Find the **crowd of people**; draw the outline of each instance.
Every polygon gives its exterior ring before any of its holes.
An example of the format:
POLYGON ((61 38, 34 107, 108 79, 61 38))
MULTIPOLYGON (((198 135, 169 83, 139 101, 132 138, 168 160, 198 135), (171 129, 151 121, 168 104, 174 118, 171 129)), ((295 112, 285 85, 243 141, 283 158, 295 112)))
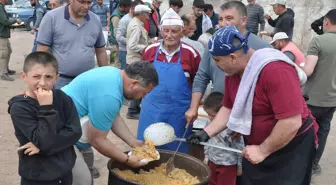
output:
MULTIPOLYGON (((163 11, 160 7, 163 0, 142 1, 138 0, 123 0, 111 1, 109 7, 101 0, 74 0, 66 3, 61 0, 49 0, 51 11, 45 10, 37 0, 31 0, 31 5, 35 7, 33 33, 35 37, 32 53, 25 57, 21 77, 27 86, 26 92, 9 99, 9 111, 19 144, 19 173, 22 185, 34 184, 93 185, 93 179, 99 177, 99 172, 94 166, 94 149, 105 156, 126 164, 133 168, 144 166, 139 157, 128 155, 119 150, 107 137, 110 130, 132 148, 144 145, 143 131, 152 123, 165 122, 173 126, 177 137, 181 137, 186 133, 187 143, 183 143, 179 151, 193 156, 207 163, 211 170, 210 185, 290 185, 294 184, 309 185, 313 174, 321 174, 320 162, 325 148, 332 118, 336 108, 336 75, 333 70, 336 65, 336 52, 332 51, 336 44, 336 9, 331 10, 319 20, 313 22, 312 27, 319 35, 311 40, 307 53, 303 53, 293 41, 294 27, 294 11, 286 6, 286 0, 276 0, 270 4, 278 17, 274 19, 254 0, 248 0, 248 6, 239 1, 229 1, 221 5, 218 14, 213 10, 218 4, 207 4, 202 0, 194 0, 189 14, 179 15, 184 4, 182 0, 169 0, 169 9, 163 11), (198 117, 198 109, 202 103, 210 121, 201 131, 192 131, 192 125, 198 117), (139 120, 136 137, 132 134, 120 113, 122 106, 128 102, 127 118, 139 120), (200 147, 200 141, 243 150, 242 155, 208 147, 200 147), (106 49, 108 45, 112 47, 115 63, 120 63, 120 69, 109 65, 106 49), (264 31, 266 22, 275 29, 271 32, 264 31), (263 37, 271 37, 272 41, 268 44, 263 37), (209 87, 212 93, 205 94, 209 87)), ((8 67, 11 53, 10 36, 10 26, 15 23, 21 24, 21 20, 8 18, 4 6, 7 0, 0 0, 0 55, 1 80, 13 81, 12 75, 16 73, 8 67)), ((156 148, 175 151, 179 143, 172 142, 156 148)))

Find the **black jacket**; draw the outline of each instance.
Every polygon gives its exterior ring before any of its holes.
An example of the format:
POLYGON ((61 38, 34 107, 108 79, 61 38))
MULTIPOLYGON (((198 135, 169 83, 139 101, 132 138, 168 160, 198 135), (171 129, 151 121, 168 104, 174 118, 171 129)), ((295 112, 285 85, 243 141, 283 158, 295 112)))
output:
POLYGON ((322 35, 324 33, 323 30, 323 26, 324 16, 316 20, 311 24, 311 28, 319 35, 322 35))
MULTIPOLYGON (((287 11, 280 15, 274 20, 272 18, 268 20, 268 22, 274 29, 273 34, 275 34, 279 32, 285 32, 288 36, 291 40, 292 39, 294 27, 294 18, 295 14, 293 10, 289 8, 288 7, 287 11)), ((272 37, 274 36, 272 35, 271 35, 272 37)))
POLYGON ((73 146, 79 139, 81 136, 81 126, 76 108, 71 98, 60 90, 53 90, 53 104, 51 105, 40 106, 37 100, 23 95, 19 95, 12 98, 8 103, 9 105, 8 112, 11 116, 15 131, 15 134, 21 146, 31 142, 40 149, 40 153, 32 156, 24 155, 23 151, 19 152, 19 175, 24 179, 34 181, 54 181, 70 174, 71 172, 76 160, 76 155, 73 146))

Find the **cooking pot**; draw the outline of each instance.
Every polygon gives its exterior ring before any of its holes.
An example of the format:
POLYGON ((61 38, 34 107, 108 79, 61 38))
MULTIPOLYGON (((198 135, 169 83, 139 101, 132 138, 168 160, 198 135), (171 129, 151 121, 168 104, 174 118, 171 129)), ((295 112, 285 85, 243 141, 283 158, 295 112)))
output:
MULTIPOLYGON (((139 185, 139 183, 132 182, 124 179, 120 177, 115 173, 112 170, 116 168, 122 170, 131 170, 137 174, 141 169, 148 171, 155 168, 168 161, 169 158, 173 155, 174 151, 161 150, 157 150, 160 154, 160 160, 151 162, 147 165, 141 168, 133 169, 127 165, 113 160, 112 159, 108 162, 107 166, 109 171, 108 185, 139 185)), ((200 160, 187 154, 177 153, 175 159, 174 166, 177 168, 184 169, 193 176, 197 177, 200 182, 196 185, 207 185, 211 174, 209 167, 200 160)))

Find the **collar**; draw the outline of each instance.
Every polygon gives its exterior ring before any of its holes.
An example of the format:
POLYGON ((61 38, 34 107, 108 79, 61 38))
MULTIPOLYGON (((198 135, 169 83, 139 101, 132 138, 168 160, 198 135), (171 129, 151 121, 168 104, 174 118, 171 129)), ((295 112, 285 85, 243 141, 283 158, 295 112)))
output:
MULTIPOLYGON (((69 5, 71 4, 69 4, 65 6, 64 13, 64 19, 69 20, 70 18, 69 7, 70 9, 69 5)), ((84 18, 88 21, 90 20, 90 18, 89 13, 87 13, 84 18)))
POLYGON ((144 24, 141 20, 136 17, 134 17, 137 22, 140 23, 142 24, 140 25, 144 25, 144 24))
POLYGON ((180 51, 181 47, 181 43, 179 46, 176 50, 169 54, 167 50, 163 47, 163 41, 159 46, 159 48, 160 52, 161 52, 168 56, 173 56, 180 51))

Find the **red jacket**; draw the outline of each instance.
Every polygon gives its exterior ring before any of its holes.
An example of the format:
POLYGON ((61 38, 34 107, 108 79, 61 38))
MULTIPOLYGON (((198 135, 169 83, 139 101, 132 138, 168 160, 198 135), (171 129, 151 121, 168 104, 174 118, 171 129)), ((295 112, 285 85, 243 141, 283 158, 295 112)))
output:
MULTIPOLYGON (((191 88, 195 76, 199 66, 201 59, 200 54, 191 46, 181 41, 181 45, 180 50, 182 52, 181 59, 181 64, 189 83, 191 88)), ((143 52, 142 57, 142 59, 145 61, 153 62, 155 57, 156 52, 159 47, 161 43, 162 42, 160 42, 149 45, 143 52)), ((160 61, 168 62, 166 58, 166 54, 159 50, 158 59, 160 61)), ((179 52, 175 53, 170 62, 177 63, 179 56, 179 52)))

